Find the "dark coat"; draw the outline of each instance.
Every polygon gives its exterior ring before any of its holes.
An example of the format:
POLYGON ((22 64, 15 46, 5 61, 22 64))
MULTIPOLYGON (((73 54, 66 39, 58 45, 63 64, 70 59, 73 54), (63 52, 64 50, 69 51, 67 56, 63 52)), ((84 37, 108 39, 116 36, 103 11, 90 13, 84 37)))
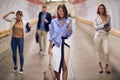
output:
MULTIPOLYGON (((48 33, 49 29, 49 25, 51 22, 51 14, 47 12, 46 14, 46 18, 48 21, 48 23, 45 22, 45 29, 48 33)), ((41 21, 42 12, 40 12, 38 18, 37 30, 38 28, 39 30, 41 21)))

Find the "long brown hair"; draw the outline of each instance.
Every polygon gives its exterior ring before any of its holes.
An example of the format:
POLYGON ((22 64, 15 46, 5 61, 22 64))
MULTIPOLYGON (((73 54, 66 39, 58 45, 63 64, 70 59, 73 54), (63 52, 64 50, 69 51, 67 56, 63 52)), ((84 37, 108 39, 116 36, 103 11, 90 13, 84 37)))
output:
MULTIPOLYGON (((68 18, 68 12, 66 6, 64 4, 60 4, 57 9, 57 12, 61 7, 63 10, 64 14, 64 18, 68 18)), ((57 15, 60 20, 60 17, 58 13, 57 14, 57 15)))
POLYGON ((104 7, 104 11, 103 15, 106 16, 107 16, 107 12, 106 8, 104 4, 100 4, 98 7, 97 12, 98 15, 100 15, 99 9, 101 6, 104 7))

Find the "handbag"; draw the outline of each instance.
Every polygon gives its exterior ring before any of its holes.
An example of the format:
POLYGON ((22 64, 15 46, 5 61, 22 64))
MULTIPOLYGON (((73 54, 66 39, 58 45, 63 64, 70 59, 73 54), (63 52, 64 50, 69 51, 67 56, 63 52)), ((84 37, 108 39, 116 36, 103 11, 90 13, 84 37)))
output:
POLYGON ((103 29, 107 32, 109 32, 111 28, 110 28, 108 23, 106 24, 105 24, 103 29))
POLYGON ((35 38, 37 44, 39 41, 39 36, 37 32, 36 31, 35 38))
POLYGON ((44 80, 55 80, 55 73, 52 67, 51 62, 51 55, 49 55, 49 63, 48 67, 43 74, 44 76, 44 80))
POLYGON ((30 32, 31 30, 31 29, 28 22, 27 21, 26 28, 27 32, 30 32))

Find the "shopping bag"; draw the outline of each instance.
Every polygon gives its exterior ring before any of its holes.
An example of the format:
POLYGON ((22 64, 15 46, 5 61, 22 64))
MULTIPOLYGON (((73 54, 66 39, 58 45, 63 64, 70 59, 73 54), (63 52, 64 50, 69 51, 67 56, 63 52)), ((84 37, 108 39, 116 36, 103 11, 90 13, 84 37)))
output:
POLYGON ((55 80, 55 73, 51 64, 51 55, 49 55, 49 63, 48 67, 43 74, 44 76, 44 80, 55 80))

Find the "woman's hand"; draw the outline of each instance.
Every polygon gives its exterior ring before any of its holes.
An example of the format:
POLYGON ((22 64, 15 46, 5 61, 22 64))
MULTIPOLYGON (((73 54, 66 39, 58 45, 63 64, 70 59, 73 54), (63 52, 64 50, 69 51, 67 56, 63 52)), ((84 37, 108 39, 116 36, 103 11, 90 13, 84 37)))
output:
POLYGON ((67 20, 66 21, 67 26, 70 26, 70 22, 71 21, 67 20))
POLYGON ((6 18, 8 17, 8 15, 12 14, 16 14, 12 11, 8 13, 3 16, 3 19, 9 22, 11 22, 11 20, 6 18))
POLYGON ((70 32, 70 21, 68 20, 66 20, 67 28, 68 28, 68 32, 70 32))
POLYGON ((52 53, 51 49, 48 49, 48 55, 52 55, 52 53))
POLYGON ((107 32, 108 32, 112 29, 109 27, 108 27, 103 29, 107 32))
POLYGON ((53 45, 52 41, 50 41, 48 51, 48 55, 52 55, 52 45, 53 45))
POLYGON ((11 11, 10 14, 15 14, 15 12, 11 11))
POLYGON ((103 24, 106 25, 107 23, 108 22, 104 21, 103 24))

